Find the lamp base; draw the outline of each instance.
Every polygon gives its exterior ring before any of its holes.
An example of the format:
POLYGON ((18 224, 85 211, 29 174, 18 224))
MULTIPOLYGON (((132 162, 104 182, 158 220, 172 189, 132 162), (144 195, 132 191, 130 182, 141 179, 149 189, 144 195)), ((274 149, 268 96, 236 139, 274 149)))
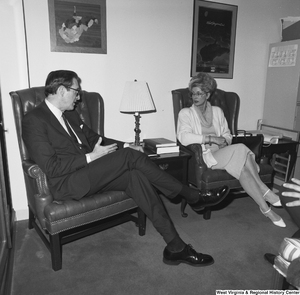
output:
POLYGON ((134 145, 139 146, 140 146, 140 136, 141 130, 139 129, 140 123, 140 118, 141 118, 139 113, 137 112, 134 114, 135 118, 135 130, 134 128, 135 134, 135 140, 134 145))

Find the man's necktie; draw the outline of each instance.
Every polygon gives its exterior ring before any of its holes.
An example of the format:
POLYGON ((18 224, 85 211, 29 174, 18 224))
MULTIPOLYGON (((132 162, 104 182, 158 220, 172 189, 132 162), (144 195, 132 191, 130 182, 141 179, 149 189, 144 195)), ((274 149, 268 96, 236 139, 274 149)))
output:
POLYGON ((69 134, 72 139, 76 141, 75 142, 79 143, 78 142, 77 138, 72 129, 71 129, 68 121, 64 115, 63 113, 62 116, 62 117, 64 121, 67 128, 69 134))
POLYGON ((74 141, 78 147, 86 153, 89 151, 89 148, 85 145, 83 143, 79 142, 73 130, 72 130, 68 121, 64 115, 63 113, 62 116, 62 117, 64 121, 67 128, 68 132, 70 136, 74 141))

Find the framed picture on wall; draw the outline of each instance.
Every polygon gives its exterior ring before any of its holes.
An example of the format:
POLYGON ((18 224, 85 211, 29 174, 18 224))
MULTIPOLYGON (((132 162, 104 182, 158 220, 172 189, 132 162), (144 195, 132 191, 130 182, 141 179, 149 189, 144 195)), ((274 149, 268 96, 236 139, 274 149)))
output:
POLYGON ((51 52, 67 52, 88 53, 107 54, 106 6, 106 0, 48 0, 50 31, 51 52))
POLYGON ((233 78, 234 57, 237 14, 238 6, 198 0, 194 0, 193 34, 192 43, 191 77, 200 72, 206 72, 217 78, 233 78))

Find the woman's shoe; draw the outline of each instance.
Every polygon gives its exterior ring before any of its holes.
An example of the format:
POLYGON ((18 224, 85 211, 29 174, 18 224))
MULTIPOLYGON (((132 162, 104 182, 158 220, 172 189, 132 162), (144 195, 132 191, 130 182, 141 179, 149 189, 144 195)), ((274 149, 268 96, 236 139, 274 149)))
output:
POLYGON ((271 210, 271 208, 270 208, 266 211, 264 212, 260 207, 260 211, 273 222, 273 224, 279 227, 286 227, 286 225, 282 218, 276 214, 276 213, 271 210), (281 219, 277 220, 278 221, 272 219, 272 214, 274 218, 274 214, 278 216, 281 219))
POLYGON ((263 196, 263 199, 271 204, 272 206, 277 207, 281 207, 282 205, 280 200, 279 200, 274 203, 272 203, 266 200, 265 196, 266 198, 266 196, 270 191, 270 189, 268 189, 263 196))

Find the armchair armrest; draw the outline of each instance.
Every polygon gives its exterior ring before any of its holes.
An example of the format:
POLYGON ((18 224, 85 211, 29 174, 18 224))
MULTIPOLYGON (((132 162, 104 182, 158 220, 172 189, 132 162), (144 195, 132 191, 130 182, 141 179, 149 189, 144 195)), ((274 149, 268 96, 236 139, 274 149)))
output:
POLYGON ((193 152, 193 156, 191 157, 195 158, 195 174, 197 186, 199 188, 201 188, 202 185, 201 184, 202 177, 201 176, 208 168, 206 164, 203 159, 203 155, 202 148, 201 144, 192 144, 187 147, 187 148, 191 150, 193 152))
POLYGON ((203 169, 207 170, 207 165, 205 163, 203 159, 202 148, 201 144, 191 144, 186 147, 188 150, 193 152, 194 154, 197 165, 203 169))
POLYGON ((34 206, 34 211, 37 218, 42 228, 44 229, 46 228, 45 223, 45 217, 44 210, 47 205, 52 203, 53 201, 53 197, 50 192, 47 181, 46 176, 37 164, 30 160, 24 160, 22 164, 24 173, 30 177, 31 178, 35 179, 38 191, 34 196, 34 204, 30 203, 34 206))
POLYGON ((34 195, 35 203, 35 208, 36 216, 42 228, 45 229, 46 227, 46 220, 44 211, 46 206, 49 204, 53 203, 53 199, 52 195, 39 194, 35 194, 37 195, 34 195))
POLYGON ((26 174, 32 178, 34 178, 36 181, 39 193, 40 194, 49 195, 50 193, 48 186, 47 180, 45 175, 41 169, 40 170, 39 166, 32 161, 30 160, 24 160, 22 164, 23 168, 23 170, 26 174))
POLYGON ((189 162, 189 172, 190 170, 189 176, 193 178, 188 180, 190 181, 188 182, 196 184, 199 189, 201 188, 201 181, 202 177, 201 176, 208 168, 206 164, 203 159, 202 148, 201 144, 190 144, 192 145, 184 146, 181 145, 181 150, 182 150, 188 153, 192 156, 191 160, 189 162))
MULTIPOLYGON (((190 144, 192 145, 185 146, 181 145, 180 149, 190 154, 191 155, 191 159, 189 161, 188 183, 195 185, 198 189, 202 189, 202 175, 208 168, 205 162, 204 163, 202 148, 201 144, 190 144)), ((185 199, 182 199, 181 206, 181 213, 182 217, 187 217, 188 215, 184 212, 186 207, 187 203, 185 199)), ((210 210, 206 209, 204 209, 204 219, 210 219, 210 210)))
POLYGON ((37 164, 36 164, 31 160, 23 160, 22 163, 24 173, 25 173, 30 176, 34 178, 35 178, 35 177, 31 175, 31 170, 35 168, 36 167, 38 167, 37 164))
POLYGON ((195 157, 195 161, 196 161, 198 167, 205 170, 207 169, 207 166, 203 159, 202 151, 202 147, 201 144, 191 144, 187 146, 180 145, 180 149, 190 154, 195 157))

